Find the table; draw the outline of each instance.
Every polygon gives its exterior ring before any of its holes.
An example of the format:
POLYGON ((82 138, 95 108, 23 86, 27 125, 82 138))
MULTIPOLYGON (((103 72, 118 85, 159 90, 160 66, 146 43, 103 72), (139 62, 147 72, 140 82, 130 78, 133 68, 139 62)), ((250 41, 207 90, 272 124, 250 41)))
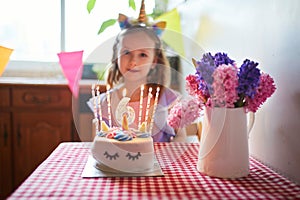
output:
POLYGON ((202 174, 197 171, 196 166, 199 144, 195 143, 155 143, 156 155, 164 174, 164 177, 130 177, 82 178, 81 175, 90 153, 89 143, 73 142, 61 143, 52 153, 22 184, 8 199, 99 199, 208 199, 290 199, 300 199, 300 186, 290 181, 250 156, 250 173, 248 177, 236 179, 227 179, 213 178, 202 174))

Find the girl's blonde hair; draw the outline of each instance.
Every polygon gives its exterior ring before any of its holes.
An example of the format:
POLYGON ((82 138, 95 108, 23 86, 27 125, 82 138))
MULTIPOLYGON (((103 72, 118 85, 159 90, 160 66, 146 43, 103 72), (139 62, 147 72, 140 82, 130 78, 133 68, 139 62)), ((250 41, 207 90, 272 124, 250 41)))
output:
POLYGON ((162 85, 167 88, 170 84, 170 65, 168 60, 162 47, 162 43, 160 39, 151 28, 147 27, 139 26, 133 26, 123 30, 117 35, 115 42, 113 46, 113 54, 110 67, 108 70, 106 82, 111 88, 115 85, 123 82, 122 75, 119 70, 118 63, 117 64, 118 56, 118 47, 121 37, 133 33, 140 32, 144 32, 148 37, 154 41, 155 45, 155 49, 154 49, 157 62, 155 67, 148 72, 147 79, 148 84, 157 84, 162 85))

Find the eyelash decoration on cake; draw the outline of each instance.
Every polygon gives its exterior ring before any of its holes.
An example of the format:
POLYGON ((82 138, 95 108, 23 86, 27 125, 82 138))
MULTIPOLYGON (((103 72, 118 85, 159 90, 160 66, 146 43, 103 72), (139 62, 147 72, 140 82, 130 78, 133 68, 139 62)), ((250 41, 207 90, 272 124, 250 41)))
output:
POLYGON ((117 158, 118 157, 119 157, 118 153, 116 153, 113 155, 108 154, 107 150, 106 152, 105 150, 104 156, 106 156, 106 158, 112 160, 116 160, 117 158))
POLYGON ((127 153, 126 158, 127 156, 129 160, 133 160, 133 161, 137 159, 139 159, 139 158, 141 155, 141 153, 139 152, 134 156, 129 153, 127 153))

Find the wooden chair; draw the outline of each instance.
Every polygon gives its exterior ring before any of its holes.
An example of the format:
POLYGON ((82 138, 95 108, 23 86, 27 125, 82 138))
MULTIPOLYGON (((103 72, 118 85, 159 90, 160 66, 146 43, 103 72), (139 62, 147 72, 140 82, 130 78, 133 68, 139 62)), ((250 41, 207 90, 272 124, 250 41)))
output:
POLYGON ((196 136, 199 142, 201 138, 202 126, 202 122, 200 121, 201 122, 197 122, 190 125, 185 128, 186 130, 186 135, 187 137, 196 136))
POLYGON ((177 133, 176 137, 171 141, 174 142, 200 142, 202 129, 202 122, 200 121, 189 125, 184 128, 179 130, 177 133))

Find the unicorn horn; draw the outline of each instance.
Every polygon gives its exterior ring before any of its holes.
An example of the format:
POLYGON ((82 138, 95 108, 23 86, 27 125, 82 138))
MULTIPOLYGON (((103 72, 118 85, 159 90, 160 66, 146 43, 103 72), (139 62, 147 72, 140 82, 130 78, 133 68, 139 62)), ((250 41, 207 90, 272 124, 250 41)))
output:
POLYGON ((146 25, 147 19, 147 18, 145 10, 145 5, 144 0, 142 0, 141 4, 140 11, 138 19, 139 24, 140 23, 145 23, 146 25))

